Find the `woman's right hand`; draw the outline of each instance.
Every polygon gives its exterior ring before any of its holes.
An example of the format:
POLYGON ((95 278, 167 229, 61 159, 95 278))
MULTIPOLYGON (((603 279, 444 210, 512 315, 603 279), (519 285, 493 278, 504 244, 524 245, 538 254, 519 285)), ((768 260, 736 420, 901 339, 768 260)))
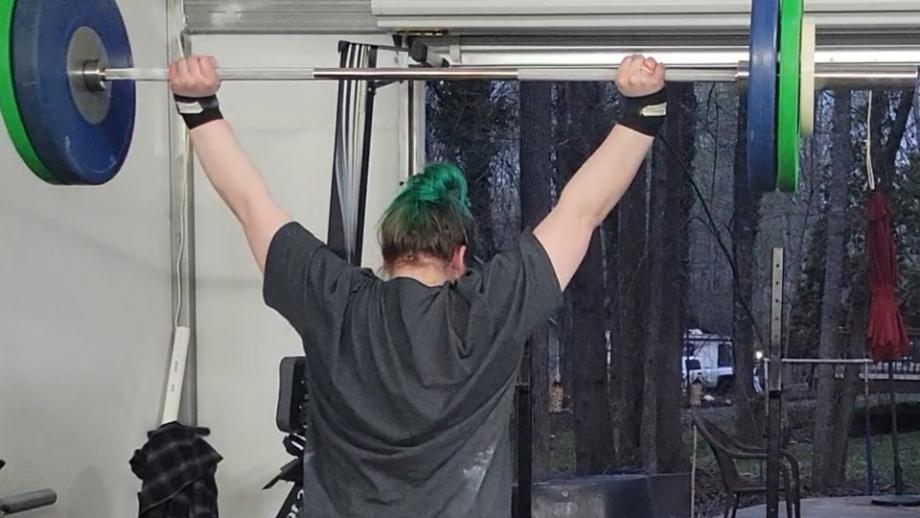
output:
POLYGON ((173 63, 169 68, 169 85, 175 95, 191 98, 203 98, 215 95, 219 89, 221 83, 217 73, 217 62, 215 58, 208 56, 192 56, 173 63))

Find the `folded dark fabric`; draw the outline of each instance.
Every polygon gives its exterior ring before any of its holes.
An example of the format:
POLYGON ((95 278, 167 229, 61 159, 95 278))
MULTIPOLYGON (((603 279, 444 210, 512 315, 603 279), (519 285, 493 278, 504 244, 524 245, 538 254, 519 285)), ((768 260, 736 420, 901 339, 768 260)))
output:
POLYGON ((136 450, 130 462, 132 471, 142 480, 142 489, 138 494, 140 518, 218 518, 217 489, 214 477, 217 465, 223 459, 202 437, 208 430, 186 426, 176 422, 165 424, 148 434, 148 441, 141 449, 136 450))

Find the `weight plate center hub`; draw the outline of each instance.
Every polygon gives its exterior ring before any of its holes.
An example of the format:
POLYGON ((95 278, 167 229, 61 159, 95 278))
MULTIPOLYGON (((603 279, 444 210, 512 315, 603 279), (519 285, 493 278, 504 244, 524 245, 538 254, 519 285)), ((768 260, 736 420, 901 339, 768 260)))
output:
POLYGON ((71 95, 81 115, 91 124, 97 124, 103 121, 108 113, 111 103, 111 92, 106 88, 104 82, 92 83, 87 80, 86 71, 105 69, 108 65, 108 57, 101 39, 94 30, 83 25, 75 31, 70 41, 67 57, 71 95))

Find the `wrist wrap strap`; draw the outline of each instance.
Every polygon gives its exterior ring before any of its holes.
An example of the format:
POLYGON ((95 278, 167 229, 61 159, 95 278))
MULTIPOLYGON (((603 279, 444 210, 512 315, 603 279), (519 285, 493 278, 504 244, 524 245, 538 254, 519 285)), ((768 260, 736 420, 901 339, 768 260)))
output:
POLYGON ((202 98, 194 98, 174 95, 178 113, 182 116, 189 130, 215 120, 223 119, 223 116, 219 108, 219 104, 216 95, 202 98))
POLYGON ((667 114, 667 97, 666 88, 647 96, 630 98, 626 98, 623 116, 620 124, 645 135, 654 137, 663 125, 667 114))

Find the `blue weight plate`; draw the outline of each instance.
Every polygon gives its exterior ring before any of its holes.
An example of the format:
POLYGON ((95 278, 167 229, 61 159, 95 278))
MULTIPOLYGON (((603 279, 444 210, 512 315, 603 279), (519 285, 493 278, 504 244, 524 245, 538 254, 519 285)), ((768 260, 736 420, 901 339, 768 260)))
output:
POLYGON ((79 105, 68 76, 68 56, 75 33, 87 34, 104 49, 109 68, 133 67, 128 37, 123 20, 114 0, 17 0, 13 16, 12 61, 16 96, 29 139, 37 154, 55 176, 68 184, 102 184, 112 179, 123 164, 131 143, 135 119, 136 95, 134 83, 125 80, 108 84, 108 93, 98 94, 110 98, 90 116, 79 105))
POLYGON ((779 14, 779 0, 753 0, 751 20, 750 66, 747 90, 747 152, 748 172, 750 187, 756 191, 774 191, 776 186, 776 140, 778 52, 779 14))

